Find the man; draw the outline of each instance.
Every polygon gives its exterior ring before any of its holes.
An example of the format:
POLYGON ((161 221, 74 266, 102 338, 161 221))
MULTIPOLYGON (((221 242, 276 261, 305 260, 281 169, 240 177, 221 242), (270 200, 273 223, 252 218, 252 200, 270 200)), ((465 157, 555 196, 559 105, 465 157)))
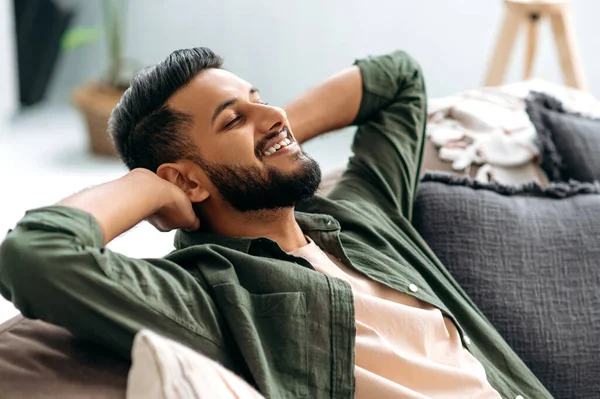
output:
POLYGON ((50 207, 29 211, 0 247, 0 291, 28 317, 39 318, 68 328, 75 335, 101 343, 129 357, 134 333, 146 327, 204 353, 245 378, 267 397, 352 398, 545 398, 551 396, 474 305, 411 226, 411 210, 419 175, 426 118, 426 93, 421 71, 414 60, 402 52, 360 60, 289 104, 285 110, 264 103, 255 87, 221 68, 221 59, 205 47, 174 52, 164 61, 138 75, 111 116, 110 131, 118 151, 131 172, 117 180, 74 195, 50 207), (327 197, 314 196, 320 181, 319 166, 302 152, 298 145, 320 134, 352 124, 358 126, 347 170, 327 197), (107 243, 145 218, 162 231, 177 229, 174 252, 161 259, 132 259, 103 248, 107 243))

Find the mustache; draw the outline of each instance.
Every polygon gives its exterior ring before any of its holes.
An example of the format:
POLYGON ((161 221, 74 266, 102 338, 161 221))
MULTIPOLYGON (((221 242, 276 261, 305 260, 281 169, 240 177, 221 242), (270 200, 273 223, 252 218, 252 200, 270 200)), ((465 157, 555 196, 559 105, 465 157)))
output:
POLYGON ((287 136, 289 136, 289 132, 287 128, 285 126, 280 130, 267 135, 262 139, 258 142, 255 148, 255 154, 257 158, 262 160, 263 156, 263 150, 268 141, 272 139, 278 135, 283 131, 285 131, 287 136))

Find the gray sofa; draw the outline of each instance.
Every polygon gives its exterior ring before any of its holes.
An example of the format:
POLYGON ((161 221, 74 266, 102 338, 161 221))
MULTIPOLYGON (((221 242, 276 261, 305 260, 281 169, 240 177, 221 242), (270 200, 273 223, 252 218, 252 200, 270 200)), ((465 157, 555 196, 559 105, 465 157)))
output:
POLYGON ((600 187, 598 183, 561 182, 542 187, 533 184, 519 188, 489 184, 483 184, 451 175, 427 174, 422 181, 415 204, 413 224, 453 276, 510 345, 552 394, 558 398, 600 398, 600 270, 600 187))

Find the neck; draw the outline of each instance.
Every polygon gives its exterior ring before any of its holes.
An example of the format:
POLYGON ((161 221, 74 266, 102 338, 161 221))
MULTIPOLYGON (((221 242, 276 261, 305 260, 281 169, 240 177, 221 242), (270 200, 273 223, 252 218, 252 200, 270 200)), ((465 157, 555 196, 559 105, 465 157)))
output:
POLYGON ((284 252, 290 252, 308 244, 305 236, 295 219, 293 207, 269 211, 259 211, 241 212, 231 209, 226 212, 219 212, 211 211, 207 209, 202 213, 201 220, 203 224, 203 228, 217 234, 232 237, 247 237, 252 238, 261 237, 265 237, 277 242, 284 252))

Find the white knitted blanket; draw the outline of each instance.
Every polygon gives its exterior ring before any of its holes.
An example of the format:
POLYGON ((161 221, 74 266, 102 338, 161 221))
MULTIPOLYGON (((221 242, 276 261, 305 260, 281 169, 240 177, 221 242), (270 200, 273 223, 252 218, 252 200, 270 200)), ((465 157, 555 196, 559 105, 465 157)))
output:
POLYGON ((600 118, 600 101, 589 93, 540 80, 529 80, 498 87, 487 87, 465 91, 446 97, 429 99, 427 135, 439 149, 439 158, 452 163, 452 168, 458 171, 464 170, 474 163, 482 165, 475 179, 482 182, 495 181, 506 184, 522 184, 533 180, 539 181, 534 166, 539 154, 536 142, 537 134, 525 111, 525 99, 530 91, 538 91, 554 96, 562 102, 567 110, 573 111, 600 118))

